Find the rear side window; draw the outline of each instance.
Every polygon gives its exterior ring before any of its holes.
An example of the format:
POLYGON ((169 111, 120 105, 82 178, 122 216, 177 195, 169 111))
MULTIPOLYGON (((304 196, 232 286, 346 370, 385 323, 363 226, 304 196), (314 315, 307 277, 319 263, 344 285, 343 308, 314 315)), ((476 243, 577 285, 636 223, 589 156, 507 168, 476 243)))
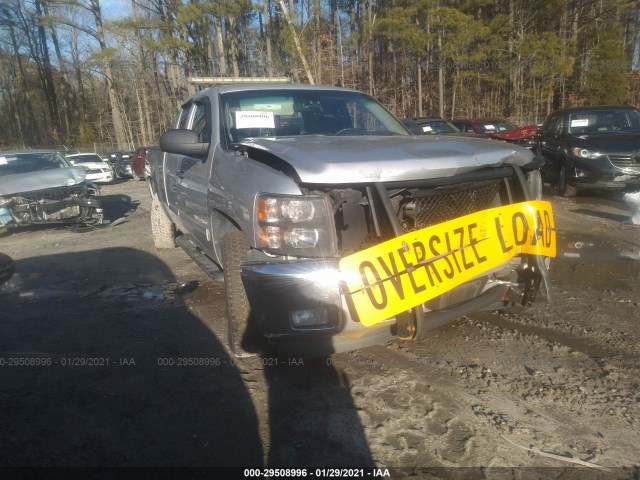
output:
POLYGON ((191 109, 191 104, 190 104, 183 106, 179 114, 177 123, 176 124, 176 128, 180 129, 184 129, 187 128, 189 121, 191 109))
POLYGON ((206 143, 210 142, 210 129, 207 124, 206 107, 203 103, 195 102, 193 108, 193 119, 191 129, 198 134, 198 138, 200 143, 206 143))

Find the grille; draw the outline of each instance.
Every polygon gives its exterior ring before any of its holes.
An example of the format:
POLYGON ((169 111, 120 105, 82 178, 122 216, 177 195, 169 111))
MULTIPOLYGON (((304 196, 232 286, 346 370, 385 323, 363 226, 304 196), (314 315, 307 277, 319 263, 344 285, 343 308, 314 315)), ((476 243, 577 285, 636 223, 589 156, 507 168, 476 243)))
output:
POLYGON ((439 194, 434 195, 417 199, 416 229, 420 229, 485 209, 490 208, 499 190, 500 184, 497 182, 456 192, 439 194))
POLYGON ((628 155, 608 155, 610 160, 614 166, 621 168, 636 168, 640 169, 640 155, 628 155))

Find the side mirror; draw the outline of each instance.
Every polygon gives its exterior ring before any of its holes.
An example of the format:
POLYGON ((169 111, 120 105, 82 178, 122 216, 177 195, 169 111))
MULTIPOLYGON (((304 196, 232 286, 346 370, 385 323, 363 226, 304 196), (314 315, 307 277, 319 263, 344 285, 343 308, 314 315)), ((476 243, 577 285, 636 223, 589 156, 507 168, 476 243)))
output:
POLYGON ((165 152, 200 158, 206 158, 209 149, 210 143, 203 143, 199 141, 197 133, 191 130, 185 129, 174 129, 166 132, 160 137, 160 148, 165 152))

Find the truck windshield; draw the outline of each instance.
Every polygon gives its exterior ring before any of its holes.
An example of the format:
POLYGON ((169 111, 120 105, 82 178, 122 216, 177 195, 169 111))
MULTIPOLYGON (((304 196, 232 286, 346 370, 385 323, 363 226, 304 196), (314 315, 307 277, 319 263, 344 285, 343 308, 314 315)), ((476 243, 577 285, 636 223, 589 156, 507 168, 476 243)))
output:
POLYGON ((236 144, 249 137, 264 137, 314 135, 405 135, 409 133, 404 126, 378 102, 364 94, 357 92, 330 90, 297 90, 273 90, 245 91, 221 94, 221 104, 223 137, 231 145, 236 144))

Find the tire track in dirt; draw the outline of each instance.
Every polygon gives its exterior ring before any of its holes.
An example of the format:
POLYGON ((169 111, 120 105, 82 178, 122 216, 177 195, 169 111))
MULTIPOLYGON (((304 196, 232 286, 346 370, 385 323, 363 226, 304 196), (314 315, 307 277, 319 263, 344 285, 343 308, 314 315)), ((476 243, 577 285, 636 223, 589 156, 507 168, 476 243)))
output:
POLYGON ((593 358, 580 351, 539 336, 470 319, 465 320, 435 333, 436 338, 413 344, 395 343, 337 357, 334 362, 351 378, 353 395, 375 458, 385 465, 421 467, 428 466, 547 466, 563 467, 563 462, 521 451, 500 437, 505 436, 516 444, 567 457, 612 466, 637 465, 634 443, 638 441, 638 398, 633 387, 639 373, 637 369, 630 371, 610 357, 593 358))

